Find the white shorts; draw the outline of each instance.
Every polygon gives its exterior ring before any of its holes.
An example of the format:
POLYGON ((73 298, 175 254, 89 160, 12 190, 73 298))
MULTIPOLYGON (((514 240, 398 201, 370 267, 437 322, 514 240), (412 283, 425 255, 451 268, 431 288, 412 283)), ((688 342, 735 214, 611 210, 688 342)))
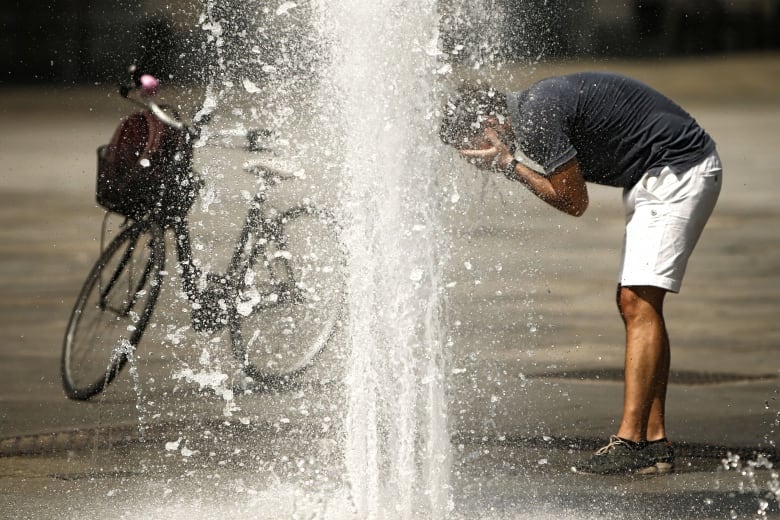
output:
POLYGON ((621 286, 654 286, 673 292, 679 292, 689 258, 716 203, 721 189, 722 179, 722 167, 718 154, 714 152, 702 162, 685 171, 676 171, 668 166, 648 171, 633 188, 624 190, 623 200, 626 211, 626 225, 619 281, 621 286))

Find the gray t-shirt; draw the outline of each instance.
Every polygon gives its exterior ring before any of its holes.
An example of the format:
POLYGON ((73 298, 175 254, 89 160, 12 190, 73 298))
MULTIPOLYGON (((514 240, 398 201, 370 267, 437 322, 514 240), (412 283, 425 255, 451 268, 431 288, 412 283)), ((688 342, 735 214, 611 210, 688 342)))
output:
POLYGON ((519 161, 547 176, 576 156, 586 182, 627 188, 632 186, 648 171, 654 168, 667 166, 683 170, 695 165, 715 150, 715 143, 688 113, 668 98, 640 82, 617 74, 594 72, 585 72, 541 80, 525 91, 507 94, 510 118, 516 135, 517 155, 519 161))

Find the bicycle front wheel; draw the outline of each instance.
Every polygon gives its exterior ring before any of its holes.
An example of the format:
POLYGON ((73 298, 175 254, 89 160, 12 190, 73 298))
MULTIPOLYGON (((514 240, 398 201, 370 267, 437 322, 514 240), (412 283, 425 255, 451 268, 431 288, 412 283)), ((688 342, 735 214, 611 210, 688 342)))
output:
POLYGON ((164 232, 155 224, 136 222, 124 230, 110 242, 90 271, 72 311, 64 339, 61 363, 62 376, 65 393, 70 399, 86 400, 99 393, 114 380, 139 342, 151 315, 162 285, 162 271, 165 260, 164 232))
POLYGON ((332 337, 338 326, 343 306, 345 256, 339 237, 339 228, 332 215, 327 211, 306 207, 296 207, 284 213, 271 228, 271 236, 269 240, 256 247, 243 274, 231 326, 231 336, 234 353, 242 365, 244 373, 259 383, 269 386, 281 386, 307 369, 332 337))

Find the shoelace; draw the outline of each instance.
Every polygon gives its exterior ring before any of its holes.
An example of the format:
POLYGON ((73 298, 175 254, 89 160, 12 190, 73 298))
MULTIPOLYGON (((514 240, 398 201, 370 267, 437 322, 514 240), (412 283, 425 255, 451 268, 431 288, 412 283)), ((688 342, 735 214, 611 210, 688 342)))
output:
POLYGON ((619 445, 624 445, 627 447, 632 448, 629 444, 622 439, 615 435, 610 436, 609 443, 596 451, 596 455, 603 455, 607 453, 615 447, 619 445))

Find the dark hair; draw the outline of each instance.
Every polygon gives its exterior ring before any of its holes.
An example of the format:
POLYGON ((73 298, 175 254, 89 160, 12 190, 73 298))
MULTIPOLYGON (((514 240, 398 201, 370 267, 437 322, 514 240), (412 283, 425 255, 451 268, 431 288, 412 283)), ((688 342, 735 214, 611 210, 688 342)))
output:
POLYGON ((506 95, 492 88, 482 89, 469 85, 465 85, 458 88, 445 102, 443 108, 443 116, 439 133, 441 139, 445 144, 457 147, 465 143, 481 131, 483 121, 490 116, 496 116, 500 118, 507 117, 508 113, 506 95))

